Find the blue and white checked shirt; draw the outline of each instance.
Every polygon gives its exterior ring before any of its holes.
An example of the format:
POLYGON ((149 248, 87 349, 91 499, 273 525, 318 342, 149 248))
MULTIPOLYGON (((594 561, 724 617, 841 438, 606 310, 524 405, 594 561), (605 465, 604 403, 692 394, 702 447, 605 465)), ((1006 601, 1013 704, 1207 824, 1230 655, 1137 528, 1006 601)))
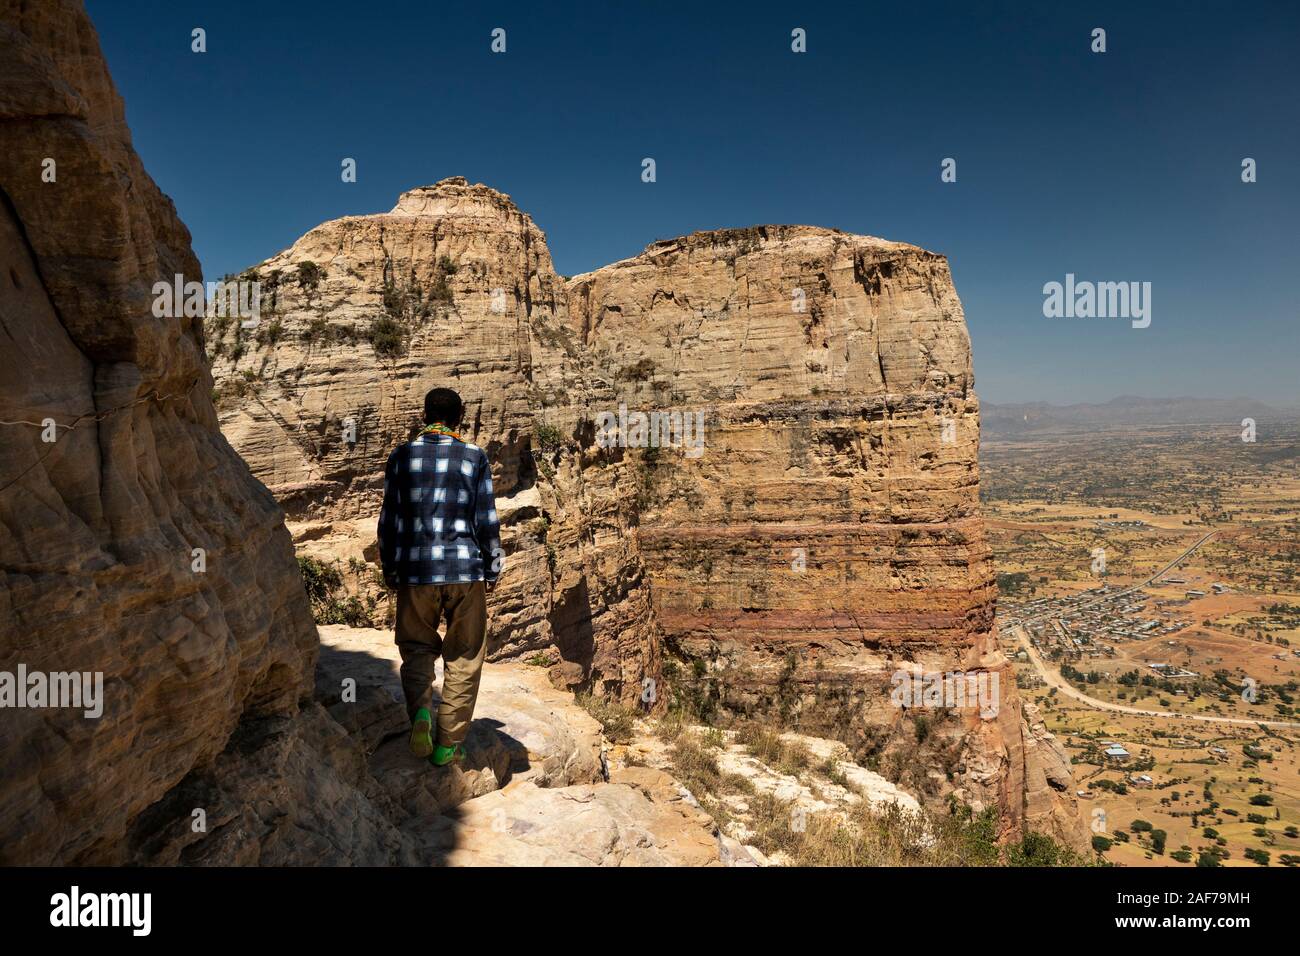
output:
POLYGON ((393 450, 386 465, 384 499, 378 526, 381 565, 386 582, 391 586, 496 581, 501 569, 500 533, 487 454, 479 447, 445 435, 425 433, 393 450))

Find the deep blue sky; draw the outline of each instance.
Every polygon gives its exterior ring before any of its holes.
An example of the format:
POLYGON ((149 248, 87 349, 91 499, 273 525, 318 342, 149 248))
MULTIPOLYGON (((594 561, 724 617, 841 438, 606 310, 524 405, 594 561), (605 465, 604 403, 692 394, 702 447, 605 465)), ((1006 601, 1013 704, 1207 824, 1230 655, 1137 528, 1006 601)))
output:
POLYGON ((576 5, 412 2, 217 2, 88 0, 141 157, 190 228, 206 273, 211 279, 265 259, 323 220, 390 209, 402 190, 458 174, 508 192, 547 233, 558 272, 575 274, 636 253, 652 240, 703 229, 764 223, 809 223, 915 243, 948 255, 973 336, 978 391, 989 401, 1094 401, 1120 394, 1250 396, 1284 404, 1299 400, 1300 244, 1300 4, 1166 3, 850 3, 596 3, 576 5), (1082 279, 1153 282, 1152 327, 1134 331, 1124 319, 1044 319, 1042 285, 1069 272, 1082 279), (1246 155, 1258 161, 1259 183, 1242 185, 1239 164, 1246 155), (1107 28, 1108 53, 1090 53, 1090 30, 1107 28), (957 158, 958 183, 940 183, 940 160, 957 158), (190 53, 190 30, 207 29, 208 53, 190 53), (358 183, 340 182, 340 160, 358 160, 358 183), (808 30, 808 53, 789 51, 794 26, 808 30), (508 53, 490 53, 490 31, 507 29, 508 53), (658 182, 640 182, 641 158, 657 159, 658 182))

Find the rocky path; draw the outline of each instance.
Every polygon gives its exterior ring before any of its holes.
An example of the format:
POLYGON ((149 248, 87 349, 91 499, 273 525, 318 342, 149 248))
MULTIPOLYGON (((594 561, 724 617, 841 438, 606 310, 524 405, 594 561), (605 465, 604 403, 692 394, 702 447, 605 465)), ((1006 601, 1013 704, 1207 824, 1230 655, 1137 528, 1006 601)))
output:
POLYGON ((398 672, 399 660, 390 631, 323 626, 315 692, 333 717, 364 745, 371 774, 409 816, 402 827, 422 861, 439 865, 617 866, 634 865, 712 866, 748 862, 726 847, 713 820, 696 806, 693 799, 668 773, 645 767, 608 770, 600 725, 574 702, 572 694, 552 688, 543 669, 515 663, 486 664, 464 765, 438 769, 408 754, 398 672))

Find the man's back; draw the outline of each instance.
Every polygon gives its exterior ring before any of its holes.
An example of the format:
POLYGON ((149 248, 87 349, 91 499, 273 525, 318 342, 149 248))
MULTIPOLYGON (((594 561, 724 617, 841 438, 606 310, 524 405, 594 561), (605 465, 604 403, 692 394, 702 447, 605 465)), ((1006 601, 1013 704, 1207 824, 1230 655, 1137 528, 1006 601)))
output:
POLYGON ((383 573, 390 586, 478 582, 495 582, 500 569, 499 527, 488 460, 485 451, 452 435, 426 432, 397 447, 388 458, 385 477, 385 495, 378 528, 383 573))
POLYGON ((464 404, 455 390, 435 387, 424 396, 424 428, 416 438, 397 447, 388 458, 385 475, 384 501, 377 528, 384 579, 396 592, 396 639, 401 659, 400 678, 411 726, 410 749, 415 756, 427 758, 438 767, 464 758, 463 744, 473 715, 487 644, 486 593, 494 588, 502 567, 499 529, 488 457, 482 449, 461 440, 454 430, 463 419, 464 404), (433 692, 438 657, 445 663, 434 735, 433 692))

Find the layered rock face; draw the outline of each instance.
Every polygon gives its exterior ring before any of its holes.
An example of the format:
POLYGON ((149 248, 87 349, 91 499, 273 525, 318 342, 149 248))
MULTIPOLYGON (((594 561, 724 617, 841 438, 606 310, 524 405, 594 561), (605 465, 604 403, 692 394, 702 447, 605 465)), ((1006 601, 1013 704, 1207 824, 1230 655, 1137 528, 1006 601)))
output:
MULTIPOLYGON (((612 455, 576 453, 575 433, 594 385, 569 332, 566 289, 554 271, 543 233, 504 194, 456 178, 403 194, 388 214, 344 218, 315 228, 287 250, 237 278, 262 285, 261 321, 254 329, 234 316, 211 316, 208 331, 223 431, 287 510, 291 529, 307 554, 351 563, 375 560, 375 527, 387 454, 419 426, 424 392, 439 385, 455 387, 468 402, 463 434, 489 451, 510 570, 492 599, 491 658, 510 657, 554 646, 562 659, 557 675, 632 703, 659 663, 640 561, 631 536, 634 508, 615 492, 622 473, 612 455)), ((354 581, 376 606, 380 623, 387 597, 364 573, 354 581)))
POLYGON ((0 803, 0 858, 7 862, 120 862, 128 857, 132 822, 196 766, 217 756, 241 719, 292 712, 313 671, 316 635, 279 508, 218 431, 199 318, 155 318, 152 283, 200 275, 186 231, 133 152, 123 113, 88 20, 74 4, 3 1, 0 7, 0 312, 6 344, 0 358, 0 671, 102 674, 102 716, 87 718, 75 707, 6 708, 0 726, 3 799, 0 803))
POLYGON ((643 456, 638 539, 649 572, 655 614, 671 657, 683 667, 669 678, 695 708, 776 714, 785 725, 839 737, 924 795, 957 794, 978 806, 999 806, 1010 831, 1024 823, 1061 833, 1072 826, 1059 765, 1042 754, 1021 715, 1012 675, 992 641, 995 583, 978 507, 978 409, 964 319, 945 258, 913 246, 817 228, 771 226, 703 233, 656 243, 642 255, 570 281, 570 318, 598 378, 620 382, 619 399, 631 411, 667 412, 704 425, 696 448, 643 456), (902 712, 890 699, 898 672, 964 673, 998 688, 998 714, 981 716, 977 707, 902 712), (914 713, 924 714, 926 737, 918 741, 914 713))
POLYGON ((994 587, 978 509, 978 405, 971 389, 970 352, 962 314, 944 259, 914 247, 805 227, 761 227, 696 235, 654 245, 643 255, 573 280, 573 318, 600 374, 626 383, 619 397, 630 409, 682 411, 705 424, 698 456, 678 452, 649 474, 639 537, 653 571, 656 611, 667 635, 699 658, 720 646, 742 648, 756 680, 779 673, 790 651, 825 684, 856 679, 862 645, 906 653, 906 648, 967 648, 991 627, 994 587))
POLYGON ((651 709, 673 696, 698 710, 774 715, 806 732, 837 736, 926 797, 958 796, 1000 810, 1009 834, 1028 824, 1060 833, 1069 826, 1063 778, 1022 716, 1011 674, 992 642, 994 581, 978 508, 978 403, 972 388, 969 339, 945 258, 912 246, 818 228, 772 226, 704 233, 654 244, 642 255, 563 282, 555 275, 542 232, 501 193, 456 177, 403 195, 391 213, 330 221, 238 278, 263 283, 262 316, 256 331, 215 316, 207 324, 223 430, 286 507, 301 552, 352 564, 356 589, 379 611, 385 600, 370 580, 383 458, 417 426, 422 393, 438 384, 456 387, 470 404, 464 433, 494 456, 507 566, 492 606, 491 653, 497 660, 550 649, 553 681, 651 709), (889 698, 898 671, 975 673, 1000 677, 1000 711, 983 717, 971 708, 926 712, 927 733, 889 698), (637 432, 636 413, 668 415, 664 444, 637 432))

